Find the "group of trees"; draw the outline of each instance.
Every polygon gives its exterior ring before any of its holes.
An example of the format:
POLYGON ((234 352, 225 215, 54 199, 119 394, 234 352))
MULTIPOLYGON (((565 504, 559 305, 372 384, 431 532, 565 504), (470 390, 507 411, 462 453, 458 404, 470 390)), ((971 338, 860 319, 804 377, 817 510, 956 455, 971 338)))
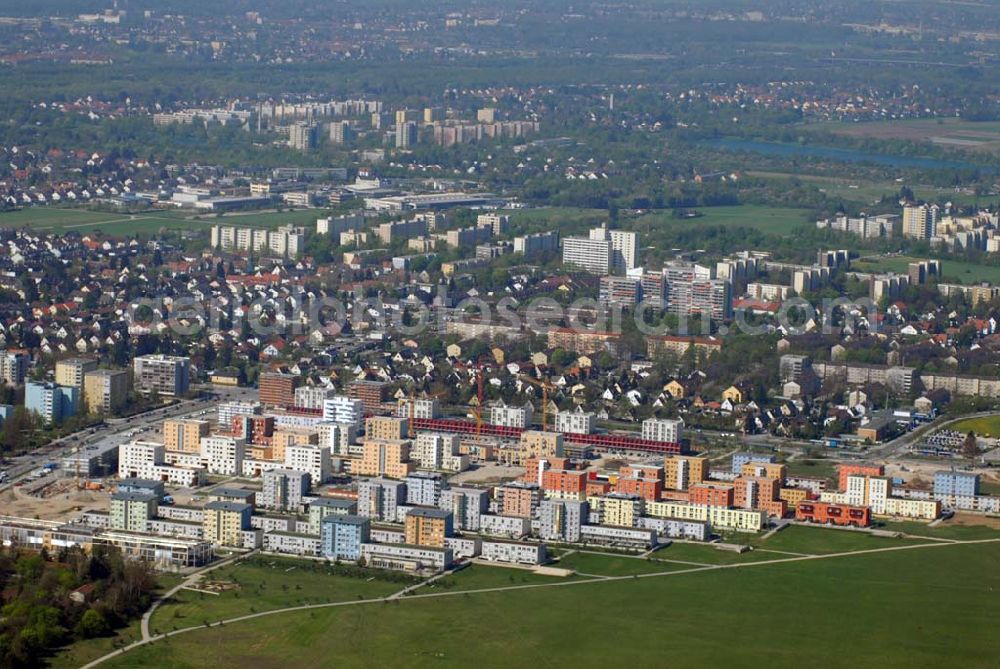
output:
POLYGON ((45 657, 63 645, 74 640, 103 636, 141 614, 149 605, 157 581, 147 563, 125 560, 117 549, 99 546, 89 555, 76 548, 63 551, 56 561, 49 561, 46 553, 22 551, 17 546, 0 551, 0 588, 4 593, 4 604, 0 610, 0 667, 26 667, 43 666, 45 657), (70 597, 77 590, 81 597, 70 597))

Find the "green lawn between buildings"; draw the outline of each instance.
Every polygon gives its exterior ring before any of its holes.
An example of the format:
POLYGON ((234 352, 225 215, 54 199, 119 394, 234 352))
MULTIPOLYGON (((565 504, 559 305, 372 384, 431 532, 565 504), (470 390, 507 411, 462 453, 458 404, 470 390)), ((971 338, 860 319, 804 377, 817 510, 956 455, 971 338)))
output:
POLYGON ((300 666, 375 667, 395 666, 560 667, 698 667, 716 665, 743 667, 881 667, 994 666, 1000 644, 994 623, 1000 612, 1000 573, 994 568, 1000 556, 1000 543, 960 545, 946 544, 915 549, 661 576, 429 598, 286 613, 183 634, 132 651, 105 666, 236 669, 300 666))
POLYGON ((419 581, 413 579, 397 582, 377 578, 392 573, 370 570, 370 575, 360 577, 340 575, 330 571, 337 569, 317 561, 264 557, 260 557, 226 566, 211 572, 204 577, 203 582, 219 581, 238 584, 238 588, 215 594, 188 589, 179 590, 153 614, 150 628, 153 633, 188 627, 255 612, 309 604, 385 597, 419 581))

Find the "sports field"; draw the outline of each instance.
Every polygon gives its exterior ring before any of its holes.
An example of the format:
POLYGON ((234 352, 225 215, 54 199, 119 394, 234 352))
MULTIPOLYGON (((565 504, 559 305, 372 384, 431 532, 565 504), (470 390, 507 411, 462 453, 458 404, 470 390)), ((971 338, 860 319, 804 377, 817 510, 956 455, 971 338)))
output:
MULTIPOLYGON (((1000 575, 995 568, 1000 552, 996 539, 981 543, 873 538, 865 534, 794 526, 762 542, 774 553, 757 550, 753 561, 683 565, 648 573, 646 560, 612 555, 568 554, 600 577, 520 582, 506 570, 479 583, 489 588, 427 588, 393 601, 339 605, 266 615, 182 633, 132 649, 101 666, 122 667, 232 668, 306 666, 379 667, 470 666, 487 667, 566 666, 695 667, 716 665, 793 667, 994 666, 1000 643, 994 621, 1000 613, 1000 575), (782 554, 777 550, 810 554, 806 557, 782 554)), ((667 559, 680 545, 653 554, 667 559)))

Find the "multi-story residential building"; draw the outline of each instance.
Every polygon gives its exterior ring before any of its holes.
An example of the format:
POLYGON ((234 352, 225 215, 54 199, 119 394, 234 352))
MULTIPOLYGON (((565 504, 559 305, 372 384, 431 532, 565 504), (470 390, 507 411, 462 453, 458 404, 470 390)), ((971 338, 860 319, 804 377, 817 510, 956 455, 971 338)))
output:
POLYGON ((307 123, 296 123, 289 126, 289 135, 288 144, 290 148, 303 152, 307 152, 314 148, 316 144, 316 127, 307 123))
POLYGON ((159 497, 152 491, 147 490, 132 492, 118 491, 112 494, 110 506, 110 528, 118 530, 124 530, 136 532, 146 532, 148 521, 156 516, 158 507, 159 497))
POLYGON ((389 245, 401 240, 405 240, 426 235, 428 231, 427 223, 423 220, 419 219, 411 219, 413 220, 392 221, 379 224, 375 229, 375 235, 382 244, 389 245))
POLYGON ((662 501, 647 503, 645 509, 646 514, 653 517, 670 518, 708 522, 714 529, 759 532, 767 525, 767 513, 757 510, 739 509, 686 502, 676 502, 662 501))
POLYGON ((886 500, 892 495, 892 483, 890 478, 882 476, 868 476, 859 474, 847 476, 847 485, 844 491, 844 497, 845 503, 854 506, 869 506, 874 514, 886 514, 886 500))
POLYGON ((489 420, 490 424, 507 427, 526 429, 532 424, 533 418, 533 408, 530 404, 526 404, 522 407, 514 407, 504 405, 491 407, 489 420))
POLYGON ((774 463, 774 456, 768 455, 758 454, 743 452, 733 454, 732 459, 731 472, 738 475, 743 472, 743 466, 749 462, 758 463, 774 463))
POLYGON ((339 423, 360 425, 363 421, 365 412, 364 402, 360 399, 355 399, 345 396, 335 396, 323 401, 323 420, 331 422, 339 423))
POLYGON ((402 544, 387 544, 365 543, 362 547, 362 557, 367 565, 374 568, 390 569, 424 573, 444 571, 453 561, 453 552, 448 548, 425 547, 402 544))
POLYGON ((705 481, 708 476, 708 459, 704 457, 675 455, 664 459, 664 485, 666 489, 679 490, 686 490, 691 486, 705 481))
POLYGON ((327 559, 335 560, 358 561, 362 554, 361 549, 362 545, 370 541, 370 519, 355 515, 332 515, 324 518, 321 524, 320 543, 320 554, 327 559))
POLYGON ((657 544, 656 533, 653 529, 634 528, 626 526, 586 525, 581 528, 581 541, 585 543, 628 547, 633 548, 651 548, 657 544))
POLYGON ((406 486, 406 504, 421 506, 439 506, 441 494, 445 486, 445 481, 441 474, 429 472, 414 472, 403 479, 406 486))
POLYGON ((402 479, 417 469, 416 465, 409 460, 410 441, 405 440, 367 439, 363 445, 362 458, 352 461, 351 468, 352 474, 363 476, 385 476, 391 478, 402 479))
POLYGON ((243 475, 243 464, 246 454, 246 444, 244 440, 226 436, 217 435, 213 436, 201 437, 200 446, 201 457, 209 473, 231 476, 243 475))
POLYGON ((591 517, 597 520, 599 524, 626 527, 635 527, 639 517, 643 515, 646 501, 638 495, 615 493, 597 497, 592 497, 587 500, 590 508, 591 517))
POLYGON ((322 523, 329 516, 345 516, 358 514, 358 504, 348 499, 337 499, 320 497, 310 500, 308 511, 308 530, 310 534, 319 535, 322 523))
POLYGON ((402 418, 433 419, 440 417, 440 404, 438 400, 432 398, 430 399, 415 399, 401 402, 398 406, 397 411, 397 416, 402 418))
POLYGON ((209 436, 210 425, 207 421, 194 419, 169 419, 163 422, 162 430, 165 449, 171 451, 194 453, 201 453, 201 439, 209 436))
MULTIPOLYGON (((884 476, 885 472, 883 465, 846 463, 838 465, 838 489, 842 491, 846 491, 848 483, 848 477, 856 475, 865 476, 884 476)), ((735 465, 735 455, 734 457, 734 467, 735 465)))
POLYGON ((260 402, 267 406, 294 406, 299 377, 293 375, 274 372, 265 372, 259 376, 259 392, 260 402))
POLYGON ((118 471, 120 478, 137 478, 158 480, 175 485, 187 487, 199 485, 204 482, 207 472, 202 466, 171 465, 166 463, 164 446, 160 443, 141 441, 133 441, 119 446, 118 471))
POLYGON ((903 208, 902 229, 903 236, 919 239, 928 240, 936 235, 936 227, 940 211, 938 205, 908 205, 903 208))
POLYGON ((481 546, 481 558, 488 561, 515 564, 535 565, 542 564, 548 557, 545 545, 536 544, 514 543, 490 541, 484 541, 481 546))
POLYGON ((68 358, 56 362, 55 369, 55 383, 62 386, 81 388, 83 387, 84 377, 86 373, 97 369, 97 360, 88 358, 68 358))
POLYGON ((515 444, 500 450, 497 457, 501 463, 509 465, 521 465, 529 460, 542 458, 549 459, 563 456, 563 437, 562 433, 527 430, 522 432, 519 441, 515 444))
POLYGON ((417 144, 418 136, 418 131, 417 124, 411 120, 406 122, 397 124, 395 134, 395 144, 396 148, 401 149, 409 148, 417 144))
POLYGON ((596 414, 583 411, 582 407, 578 407, 573 411, 561 411, 556 414, 555 421, 555 431, 564 434, 592 434, 596 426, 596 414))
POLYGON ((523 236, 515 237, 513 243, 513 249, 514 253, 521 253, 527 258, 532 258, 547 253, 552 253, 558 250, 559 246, 559 235, 558 231, 551 231, 547 232, 537 233, 523 236))
POLYGON ((666 297, 666 309, 682 318, 696 313, 706 315, 716 320, 723 320, 730 317, 732 312, 732 284, 729 280, 715 278, 713 268, 705 267, 696 264, 675 262, 667 265, 663 269, 666 297))
POLYGON ((413 508, 406 514, 404 526, 405 542, 410 545, 444 547, 446 537, 450 537, 453 532, 453 517, 451 512, 436 508, 413 508))
POLYGON ((612 260, 612 250, 610 241, 605 238, 596 238, 569 237, 562 240, 562 264, 578 267, 590 273, 604 275, 610 271, 612 260))
POLYGON ((19 385, 24 382, 27 373, 30 357, 27 351, 18 349, 9 349, 0 354, 0 381, 8 385, 19 385))
POLYGON ((403 418, 384 416, 375 416, 365 420, 365 433, 366 439, 373 440, 401 440, 405 439, 408 433, 408 420, 403 418))
POLYGON ((167 396, 179 396, 187 393, 190 381, 190 358, 177 356, 170 356, 159 354, 152 354, 135 358, 133 364, 134 371, 133 378, 136 391, 143 394, 154 393, 167 396))
POLYGON ((586 495, 587 473, 583 471, 550 468, 543 471, 541 475, 541 486, 546 498, 577 500, 585 499, 586 495))
POLYGON ((25 386, 25 409, 29 412, 34 413, 46 424, 58 424, 67 418, 76 414, 80 405, 80 388, 61 386, 53 383, 28 381, 25 386))
POLYGON ((267 471, 262 474, 263 484, 260 505, 265 508, 286 511, 295 511, 302 505, 304 497, 310 489, 310 477, 307 472, 281 468, 267 471))
POLYGON ((728 508, 734 506, 734 499, 735 495, 733 486, 731 484, 709 483, 699 483, 688 486, 689 501, 694 504, 703 505, 714 507, 723 507, 728 508))
POLYGON ((453 487, 442 491, 439 503, 439 507, 453 514, 455 529, 462 531, 477 532, 480 528, 482 516, 488 512, 489 506, 489 491, 481 488, 453 487))
POLYGON ((542 498, 542 491, 538 485, 515 481, 496 487, 494 492, 499 512, 503 515, 530 519, 534 517, 542 498))
POLYGON ((389 480, 384 477, 358 481, 358 515, 387 522, 396 522, 398 506, 403 505, 406 499, 406 485, 401 481, 389 480))
POLYGON ((374 413, 378 411, 385 400, 388 387, 386 383, 378 381, 362 380, 354 380, 348 386, 348 398, 362 400, 365 413, 374 413))
POLYGON ((462 471, 469 467, 469 456, 459 454, 460 438, 456 435, 423 432, 418 434, 410 453, 410 457, 420 468, 453 472, 462 471))
POLYGON ((128 386, 129 382, 128 373, 123 370, 96 369, 85 373, 83 381, 83 395, 88 413, 101 414, 107 416, 113 416, 126 406, 128 398, 128 386))
POLYGON ((642 439, 649 441, 668 443, 680 443, 683 439, 684 423, 682 419, 662 419, 650 418, 642 422, 642 439))
POLYGON ((321 485, 329 479, 332 473, 331 451, 316 444, 296 444, 285 447, 284 464, 286 468, 309 473, 312 485, 321 485))
POLYGON ((643 299, 640 280, 633 277, 625 277, 608 275, 600 277, 599 284, 599 300, 602 305, 632 309, 643 299))
POLYGON ((942 496, 973 497, 980 494, 980 476, 976 473, 951 470, 942 470, 934 473, 933 490, 935 497, 942 496))
POLYGON ((688 350, 693 349, 698 354, 710 355, 721 350, 723 345, 723 340, 712 337, 701 337, 664 335, 647 337, 647 355, 650 359, 654 359, 663 354, 672 354, 678 357, 683 356, 688 350))
POLYGON ((589 516, 589 506, 587 501, 581 500, 562 500, 548 499, 541 502, 539 508, 540 523, 539 528, 539 535, 541 539, 549 541, 579 542, 581 537, 581 527, 586 524, 589 516))
POLYGON ((332 399, 336 396, 336 390, 332 388, 308 386, 304 386, 295 388, 294 395, 294 407, 320 411, 324 409, 324 405, 327 400, 332 399))
POLYGON ((492 228, 486 227, 467 227, 447 231, 445 234, 445 243, 452 248, 465 248, 489 241, 492 235, 492 228))
POLYGON ((588 355, 606 351, 613 354, 617 352, 621 334, 617 333, 586 330, 563 327, 552 327, 547 334, 548 348, 561 348, 566 350, 588 355))
POLYGON ((356 135, 349 121, 344 121, 334 121, 329 124, 329 140, 331 144, 337 144, 339 145, 351 143, 356 135))
POLYGON ((243 531, 251 529, 252 506, 246 503, 225 501, 213 501, 205 505, 203 519, 203 536, 205 540, 215 544, 233 547, 243 547, 243 531))

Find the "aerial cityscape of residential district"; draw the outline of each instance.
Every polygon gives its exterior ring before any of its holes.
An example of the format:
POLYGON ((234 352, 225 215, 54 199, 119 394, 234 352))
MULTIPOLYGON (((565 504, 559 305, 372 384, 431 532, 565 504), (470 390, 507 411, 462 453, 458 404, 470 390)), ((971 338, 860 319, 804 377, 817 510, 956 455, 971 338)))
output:
POLYGON ((373 1, 238 0, 0 0, 0 667, 235 669, 281 667, 1000 667, 1000 113, 1000 1, 883 0, 373 1))

